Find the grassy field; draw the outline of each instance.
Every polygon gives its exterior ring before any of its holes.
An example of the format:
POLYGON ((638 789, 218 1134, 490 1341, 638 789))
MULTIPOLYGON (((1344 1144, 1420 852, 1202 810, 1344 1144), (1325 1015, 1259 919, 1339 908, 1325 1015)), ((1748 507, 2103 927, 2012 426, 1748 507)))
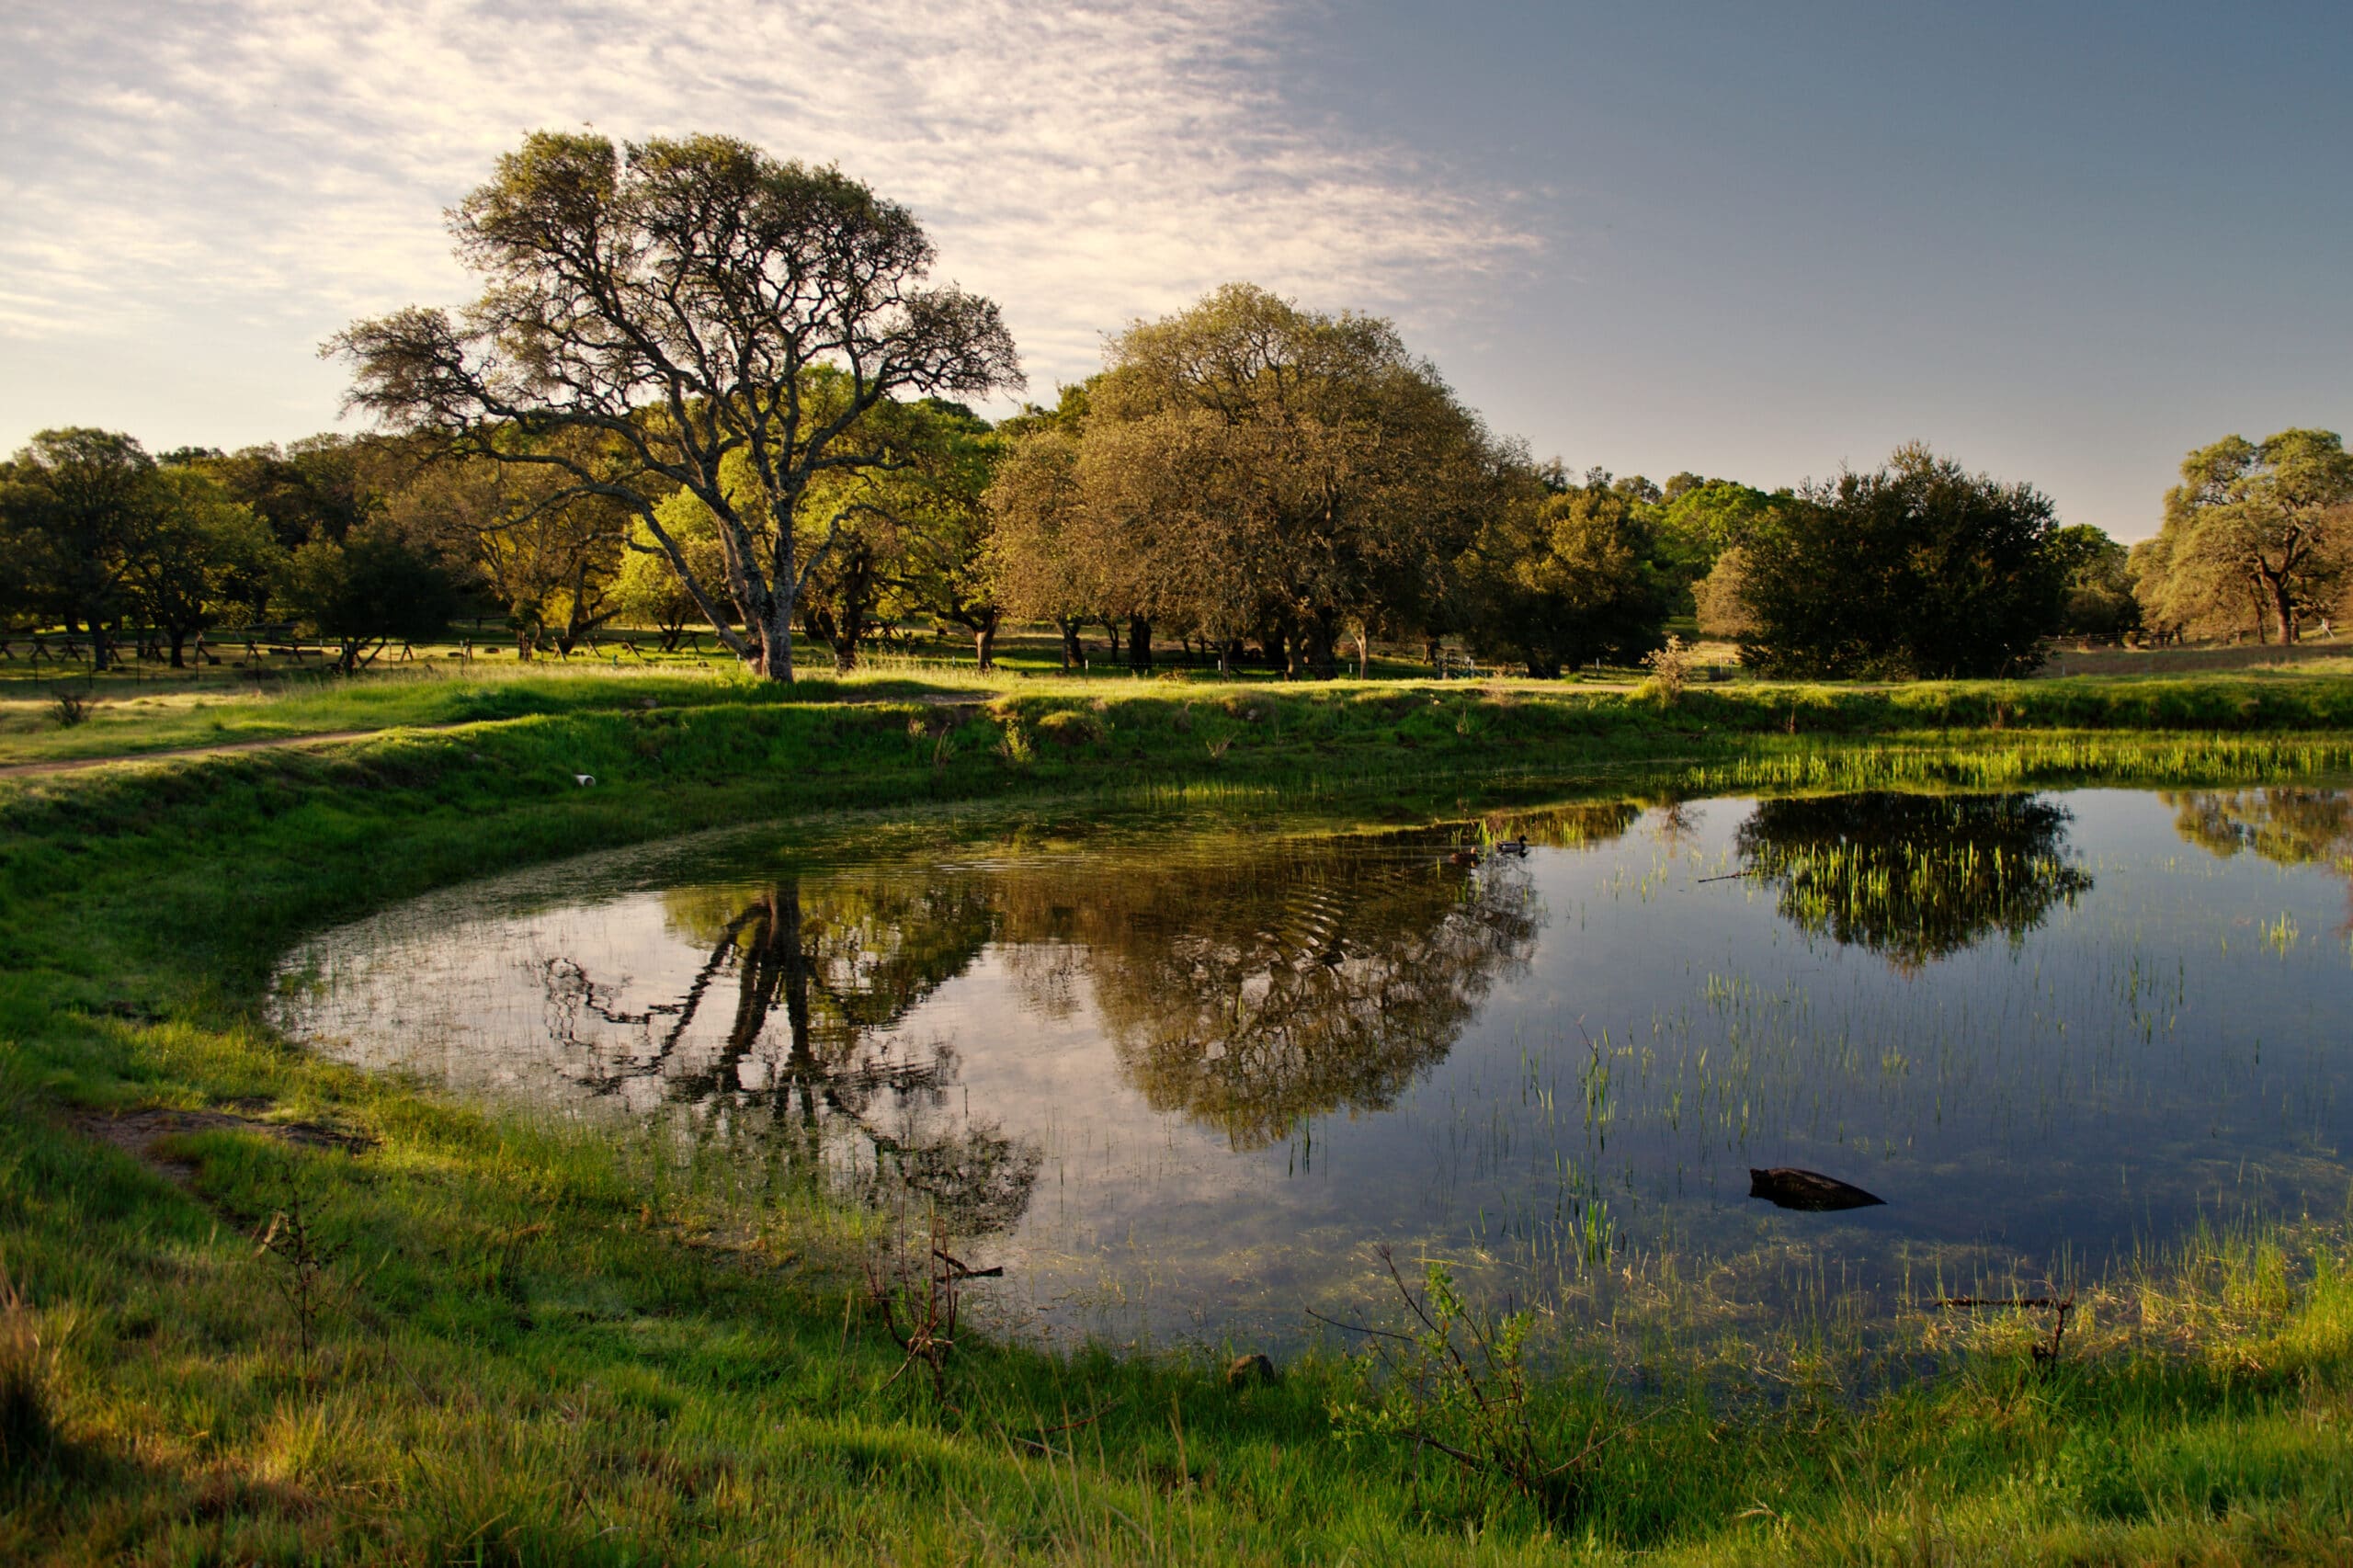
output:
POLYGON ((0 779, 0 1561, 36 1562, 1865 1562, 2343 1561, 2353 1557, 2353 1290, 2345 1217, 2208 1238, 2104 1281, 2046 1370, 2017 1314, 1918 1325, 1911 1356, 1869 1369, 1793 1346, 1750 1387, 1656 1363, 1635 1386, 1575 1363, 1550 1368, 1485 1426, 1468 1392, 1403 1417, 1469 1451, 1524 1430, 1555 1477, 1530 1490, 1379 1428, 1382 1390, 1344 1357, 1302 1359, 1273 1384, 1228 1388, 1216 1362, 958 1344, 936 1390, 862 1304, 872 1222, 644 1146, 497 1115, 296 1052, 262 1021, 270 967, 301 935, 434 887, 578 851, 763 817, 838 833, 888 821, 955 838, 1036 812, 1207 812, 1290 824, 1461 817, 1489 803, 1599 793, 2122 781, 2249 782, 2353 770, 2353 680, 2314 675, 1852 688, 1694 687, 1678 702, 1518 683, 1346 682, 1315 690, 1186 679, 1075 682, 912 667, 779 691, 700 672, 394 675, 239 694, 114 694, 88 723, 59 726, 33 690, 8 699, 0 760, 29 762, 363 729, 360 742, 0 779))

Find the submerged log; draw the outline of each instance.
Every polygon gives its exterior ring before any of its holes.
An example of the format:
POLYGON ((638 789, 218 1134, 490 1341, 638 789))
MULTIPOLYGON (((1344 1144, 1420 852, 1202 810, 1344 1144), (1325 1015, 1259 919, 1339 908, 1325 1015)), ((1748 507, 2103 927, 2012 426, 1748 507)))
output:
POLYGON ((1882 1204, 1886 1200, 1845 1182, 1813 1171, 1789 1167, 1752 1170, 1751 1198, 1765 1198, 1780 1208, 1809 1211, 1832 1211, 1882 1204))

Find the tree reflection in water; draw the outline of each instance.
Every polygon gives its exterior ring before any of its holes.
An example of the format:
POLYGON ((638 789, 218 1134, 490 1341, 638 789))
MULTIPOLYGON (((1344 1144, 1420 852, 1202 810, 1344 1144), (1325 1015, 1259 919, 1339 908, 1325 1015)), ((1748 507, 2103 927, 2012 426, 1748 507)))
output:
MULTIPOLYGON (((1476 870, 1444 863, 1446 846, 1426 836, 1420 841, 1279 843, 1219 858, 1096 865, 1084 879, 1016 868, 1006 881, 1006 935, 1017 943, 1012 959, 1033 1006, 1056 1016, 1074 1010, 1083 981, 1123 1074, 1154 1109, 1178 1112, 1222 1131, 1237 1150, 1263 1147, 1286 1138, 1302 1119, 1336 1110, 1378 1111, 1445 1055, 1497 977, 1527 962, 1542 916, 1516 862, 1500 859, 1476 870)), ((1588 812, 1563 813, 1552 840, 1597 836, 1588 812)), ((1602 808, 1620 833, 1639 808, 1602 808)), ((1544 819, 1529 819, 1529 839, 1546 837, 1544 819)))
POLYGON ((632 1008, 622 1004, 627 977, 598 978, 561 954, 541 960, 548 1029, 570 1074, 600 1094, 654 1080, 669 1100, 696 1107, 711 1124, 755 1128, 787 1164, 813 1177, 822 1171, 851 1197, 887 1208, 905 1194, 938 1206, 961 1234, 1007 1230, 1025 1211, 1041 1159, 1037 1146, 949 1115, 947 1091, 956 1079, 956 1055, 945 1041, 915 1048, 897 1027, 939 986, 967 970, 989 940, 995 922, 986 892, 969 878, 947 878, 918 888, 893 880, 787 879, 752 893, 695 889, 668 898, 669 926, 709 953, 681 995, 632 1008))
MULTIPOLYGON (((1152 1107, 1216 1127, 1238 1150, 1268 1146, 1313 1115, 1381 1109, 1447 1053, 1497 978, 1527 963, 1542 917, 1520 860, 1499 855, 1477 869, 1447 863, 1454 841, 1426 833, 1375 840, 1241 841, 1176 853, 1107 850, 1078 858, 1018 858, 991 866, 808 875, 748 893, 698 889, 667 898, 668 926, 708 954, 678 994, 645 1004, 625 976, 593 975, 568 955, 542 960, 547 1028, 571 1076, 603 1094, 655 1082, 665 1098, 699 1108, 712 1124, 756 1125, 798 1165, 878 1202, 907 1190, 949 1207, 964 1231, 1007 1228, 1023 1213, 1041 1160, 1037 1145, 948 1114, 958 1060, 947 1041, 913 1047, 904 1022, 994 943, 1030 1008, 1057 1017, 1090 1005, 1120 1070, 1152 1107)), ((1616 801, 1511 818, 1489 833, 1552 845, 1597 844, 1623 835, 1643 808, 1616 801)))
POLYGON ((2279 865, 2325 865, 2348 878, 2348 899, 2353 899, 2353 793, 2338 790, 2306 788, 2270 788, 2212 791, 2161 792, 2160 799, 2176 812, 2176 830, 2186 840, 2226 859, 2245 850, 2279 865))
POLYGON ((1776 886, 1779 913, 1805 932, 1882 954, 1900 968, 1911 970, 1965 949, 1998 931, 2018 944, 2061 903, 2070 904, 2092 886, 2092 878, 2065 859, 2068 812, 2046 800, 2027 794, 1948 797, 1871 792, 1833 797, 1761 801, 1736 834, 1735 847, 1744 870, 1776 886))

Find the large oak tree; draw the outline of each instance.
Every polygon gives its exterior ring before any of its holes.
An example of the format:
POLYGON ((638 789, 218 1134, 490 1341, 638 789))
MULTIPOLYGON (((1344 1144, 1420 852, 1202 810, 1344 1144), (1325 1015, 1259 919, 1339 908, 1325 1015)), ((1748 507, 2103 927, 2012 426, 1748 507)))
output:
POLYGON ((1007 597, 1029 614, 1115 616, 1130 620, 1131 660, 1147 662, 1152 624, 1180 628, 1224 646, 1253 633, 1295 674, 1334 675, 1338 643, 1348 628, 1416 617, 1474 529, 1495 476, 1495 444, 1427 362, 1408 355, 1392 324, 1372 316, 1315 313, 1251 285, 1234 284, 1162 321, 1136 324, 1110 343, 1105 373, 1090 382, 1076 417, 1050 419, 1016 437, 992 503, 1002 530, 995 552, 1007 597))
POLYGON ((2297 642, 2303 619, 2335 609, 2353 565, 2353 459, 2334 431, 2290 428, 2257 443, 2234 435, 2187 455, 2181 468, 2182 483, 2167 493, 2162 531, 2143 554, 2137 590, 2152 621, 2164 629, 2215 631, 2245 617, 2262 638, 2268 619, 2286 643, 2297 642))
POLYGON ((433 431, 497 460, 544 466, 566 475, 549 505, 597 494, 621 506, 668 561, 722 642, 755 670, 789 681, 797 601, 838 535, 830 528, 808 549, 794 524, 806 495, 822 476, 890 466, 896 460, 865 417, 886 399, 982 393, 1022 384, 1013 343, 993 301, 926 281, 936 253, 913 214, 838 171, 778 160, 742 141, 708 135, 616 145, 599 134, 539 132, 450 213, 459 255, 488 286, 460 315, 420 307, 355 324, 325 346, 357 367, 351 402, 401 429, 433 431), (683 489, 713 517, 725 572, 714 582, 662 519, 660 503, 683 489), (546 438, 562 431, 597 437, 594 458, 546 438), (756 486, 722 481, 735 461, 749 465, 756 486), (530 439, 502 443, 509 428, 530 439))

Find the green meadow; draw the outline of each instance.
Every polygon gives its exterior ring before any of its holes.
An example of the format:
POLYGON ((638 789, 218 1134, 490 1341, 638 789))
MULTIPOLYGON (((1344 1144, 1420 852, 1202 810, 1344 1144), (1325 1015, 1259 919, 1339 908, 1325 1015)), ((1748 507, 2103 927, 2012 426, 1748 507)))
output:
POLYGON ((2353 775, 2353 676, 2321 671, 1865 687, 1751 683, 1656 689, 1403 679, 1314 685, 962 672, 914 663, 781 688, 689 668, 389 672, 351 679, 119 688, 71 725, 38 682, 0 692, 0 1560, 35 1563, 1500 1562, 1859 1563, 2327 1562, 2353 1559, 2353 1238, 2344 1213, 2211 1229, 2112 1271, 2079 1299, 2053 1355, 2047 1313, 1922 1314, 1866 1351, 1809 1329, 1700 1356, 1662 1342, 1635 1366, 1539 1345, 1516 1354, 1474 1305, 1438 1349, 1423 1398, 1337 1340, 1260 1377, 1230 1378, 1227 1354, 1040 1349, 959 1332, 906 1346, 938 1277, 924 1269, 884 1318, 869 1268, 898 1241, 874 1218, 672 1146, 470 1104, 420 1083, 364 1074, 297 1051, 266 1021, 272 967, 302 937, 431 890, 597 848, 767 820, 815 835, 892 829, 950 842, 1109 815, 1250 822, 1272 833, 1388 822, 1460 824, 1511 804, 1722 793, 2265 783, 2353 775), (43 772, 35 766, 357 732, 358 738, 43 772))

